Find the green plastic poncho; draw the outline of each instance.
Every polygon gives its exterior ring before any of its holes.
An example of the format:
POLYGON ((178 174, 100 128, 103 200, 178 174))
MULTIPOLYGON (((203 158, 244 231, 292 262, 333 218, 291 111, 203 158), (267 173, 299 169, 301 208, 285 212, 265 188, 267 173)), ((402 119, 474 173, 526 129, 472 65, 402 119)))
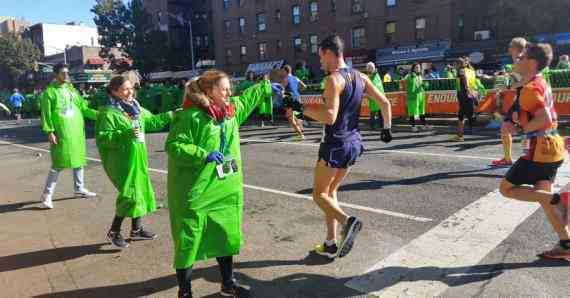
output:
POLYGON ((86 149, 84 123, 84 117, 93 120, 97 119, 97 112, 89 107, 87 101, 83 99, 74 87, 69 83, 60 84, 56 82, 51 82, 41 97, 41 118, 42 130, 47 134, 54 132, 57 138, 58 144, 50 146, 52 165, 53 169, 80 168, 86 164, 86 149))
MULTIPOLYGON (((370 76, 370 78, 374 86, 382 93, 384 93, 384 90, 382 81, 379 74, 376 72, 370 76)), ((368 100, 369 108, 370 112, 375 113, 380 111, 380 107, 379 106, 373 99, 369 98, 368 100)))
POLYGON ((240 149, 239 126, 244 122, 259 103, 271 98, 272 91, 269 81, 263 81, 248 89, 240 96, 231 98, 236 110, 234 118, 225 120, 223 125, 227 142, 223 154, 236 160, 238 168, 238 173, 223 179, 218 178, 215 163, 206 163, 206 156, 213 151, 221 151, 221 125, 196 106, 175 114, 165 146, 168 156, 168 200, 172 235, 175 249, 174 266, 177 269, 189 268, 195 261, 238 254, 243 241, 241 232, 243 201, 243 170, 240 149))
POLYGON ((407 97, 407 108, 408 116, 413 117, 417 117, 425 114, 426 108, 426 99, 422 77, 416 73, 412 72, 406 77, 407 97))
POLYGON ((302 81, 308 81, 310 78, 310 73, 308 69, 306 68, 298 68, 295 72, 295 76, 299 78, 302 81))
POLYGON ((247 89, 256 84, 254 83, 256 82, 249 80, 245 79, 247 80, 242 81, 238 86, 236 91, 236 95, 240 95, 241 94, 247 89))
MULTIPOLYGON (((137 140, 133 133, 133 120, 115 106, 107 105, 101 109, 96 124, 96 144, 100 154, 104 170, 119 193, 116 202, 116 214, 121 217, 140 217, 153 212, 156 210, 155 194, 148 173, 148 157, 145 143, 137 140)), ((162 129, 170 124, 172 117, 172 112, 154 115, 142 107, 139 120, 141 133, 156 131, 162 129)))

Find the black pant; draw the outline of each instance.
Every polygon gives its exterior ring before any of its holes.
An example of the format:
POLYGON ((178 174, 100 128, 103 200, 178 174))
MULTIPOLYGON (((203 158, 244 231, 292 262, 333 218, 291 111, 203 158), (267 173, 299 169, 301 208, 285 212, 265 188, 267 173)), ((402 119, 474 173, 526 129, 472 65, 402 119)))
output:
MULTIPOLYGON (((121 230, 121 226, 124 219, 124 217, 115 216, 115 217, 112 223, 111 230, 115 232, 119 232, 121 230)), ((142 226, 142 220, 141 216, 136 218, 132 218, 132 231, 134 231, 139 230, 142 226)))
POLYGON ((370 112, 370 128, 372 129, 379 128, 383 128, 383 117, 381 111, 376 111, 378 112, 370 112))
MULTIPOLYGON (((222 284, 227 287, 231 286, 234 282, 233 271, 233 256, 227 256, 225 257, 220 257, 216 258, 222 278, 222 284)), ((190 293, 191 291, 192 271, 192 267, 184 269, 177 269, 176 272, 178 282, 180 290, 180 293, 190 293)))
MULTIPOLYGON (((427 125, 426 115, 422 115, 419 117, 422 125, 427 125)), ((415 118, 413 116, 409 118, 409 124, 413 127, 414 127, 416 123, 415 118)))

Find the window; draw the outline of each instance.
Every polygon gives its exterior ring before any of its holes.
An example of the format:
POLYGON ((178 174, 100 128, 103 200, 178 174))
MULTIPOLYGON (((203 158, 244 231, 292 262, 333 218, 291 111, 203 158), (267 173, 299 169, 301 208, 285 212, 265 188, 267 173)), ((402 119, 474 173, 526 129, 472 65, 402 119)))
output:
POLYGON ((265 60, 267 57, 267 43, 263 42, 258 44, 258 51, 259 59, 261 60, 265 60))
POLYGON ((199 48, 203 45, 201 43, 202 39, 201 36, 196 36, 195 39, 195 44, 194 46, 198 48, 199 48))
POLYGON ((359 28, 354 28, 351 33, 352 41, 352 47, 355 48, 362 48, 366 47, 366 40, 365 31, 364 27, 357 27, 359 28))
POLYGON ((425 40, 426 24, 426 19, 424 18, 417 18, 415 21, 415 31, 416 39, 417 41, 421 41, 425 40))
POLYGON ((300 24, 301 20, 300 6, 296 5, 292 7, 292 20, 293 24, 300 24))
POLYGON ((474 34, 474 40, 489 40, 491 36, 491 34, 490 30, 482 30, 478 31, 475 31, 474 34))
POLYGON ((226 65, 227 64, 231 64, 232 53, 231 49, 226 49, 225 54, 226 65))
POLYGON ((209 37, 206 35, 203 36, 203 41, 204 47, 208 47, 209 45, 209 37))
POLYGON ((246 24, 245 18, 241 17, 239 19, 239 31, 240 33, 244 33, 245 32, 245 28, 246 24))
POLYGON ((263 13, 259 13, 261 14, 257 14, 256 18, 257 22, 257 31, 261 32, 266 31, 266 23, 265 14, 263 13))
POLYGON ((247 47, 245 45, 241 45, 240 48, 240 54, 242 57, 247 55, 247 47))
POLYGON ((228 10, 230 6, 230 0, 223 0, 223 6, 224 10, 228 10))
POLYGON ((362 1, 360 0, 352 0, 352 12, 355 13, 359 13, 363 12, 362 1))
POLYGON ((245 0, 238 0, 238 3, 239 7, 243 7, 245 4, 245 0))
POLYGON ((302 51, 302 49, 303 43, 301 38, 299 37, 294 37, 293 42, 293 46, 296 51, 302 51))
POLYGON ((331 0, 331 10, 333 14, 336 12, 337 8, 337 1, 335 0, 331 0))
POLYGON ((276 9, 275 12, 275 21, 278 22, 281 20, 281 11, 280 9, 276 9))
POLYGON ((396 0, 386 0, 386 6, 389 7, 395 7, 396 5, 396 0))
POLYGON ((318 19, 318 2, 314 1, 309 4, 310 17, 310 21, 312 22, 316 22, 318 19))
POLYGON ((310 47, 310 51, 312 54, 316 54, 318 51, 318 46, 319 48, 318 41, 318 35, 310 35, 309 39, 310 47))
POLYGON ((387 22, 386 25, 385 42, 389 44, 389 43, 393 43, 394 41, 397 28, 396 27, 396 22, 387 22))
POLYGON ((277 40, 276 47, 277 52, 280 52, 283 46, 283 44, 281 40, 277 40))
POLYGON ((231 33, 231 21, 227 20, 225 20, 224 23, 224 27, 225 33, 231 33))

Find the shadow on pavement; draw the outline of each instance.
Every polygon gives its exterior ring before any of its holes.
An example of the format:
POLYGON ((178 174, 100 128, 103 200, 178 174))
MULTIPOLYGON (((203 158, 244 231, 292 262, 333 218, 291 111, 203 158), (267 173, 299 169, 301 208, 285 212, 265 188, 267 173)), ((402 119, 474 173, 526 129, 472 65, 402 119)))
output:
MULTIPOLYGON (((388 186, 405 186, 423 184, 436 181, 463 178, 494 178, 499 179, 504 177, 504 175, 481 173, 487 171, 493 171, 498 169, 496 168, 488 168, 486 169, 481 169, 464 171, 444 172, 411 178, 389 181, 367 180, 349 184, 341 185, 339 188, 340 191, 345 191, 376 190, 388 186)), ((297 192, 299 194, 312 194, 313 190, 311 187, 307 189, 304 189, 297 192)))
MULTIPOLYGON (((570 266, 569 262, 565 261, 539 260, 527 263, 500 263, 451 268, 429 267, 410 268, 406 267, 388 267, 372 272, 373 275, 381 275, 377 282, 368 291, 379 291, 402 282, 411 281, 437 281, 442 282, 452 287, 488 280, 496 277, 508 270, 531 268, 553 268, 570 266)), ((296 273, 270 280, 262 280, 251 277, 244 273, 236 272, 236 276, 240 282, 251 287, 253 291, 253 297, 285 297, 325 297, 330 298, 351 297, 363 294, 348 287, 344 284, 355 277, 336 278, 336 277, 310 273, 296 273)), ((40 295, 34 297, 51 298, 76 297, 116 297, 131 298, 151 295, 166 290, 178 287, 175 275, 167 276, 134 283, 83 289, 40 295)), ((237 263, 235 268, 254 268, 275 267, 293 265, 303 264, 304 260, 278 261, 269 260, 237 263)), ((214 283, 220 282, 217 266, 197 269, 193 271, 193 280, 201 278, 214 283)), ((206 298, 222 297, 217 294, 205 296, 206 298)))
MULTIPOLYGON (((12 204, 0 205, 0 214, 22 211, 47 211, 50 209, 43 208, 38 206, 28 207, 25 206, 35 205, 38 205, 42 202, 38 201, 30 201, 14 203, 12 204)), ((54 202, 70 200, 76 199, 78 198, 73 197, 69 197, 67 198, 53 199, 54 202)))
POLYGON ((460 267, 456 267, 444 268, 432 266, 414 268, 393 266, 384 268, 369 274, 382 277, 373 280, 377 283, 367 288, 369 292, 380 291, 386 288, 391 287, 401 282, 428 281, 435 281, 442 282, 451 287, 462 286, 468 284, 492 279, 502 274, 506 271, 519 269, 532 268, 547 268, 566 267, 570 266, 570 262, 562 260, 562 261, 538 259, 532 262, 526 263, 499 263, 460 267))
POLYGON ((67 261, 89 255, 98 254, 111 254, 121 251, 116 249, 105 250, 101 249, 104 246, 109 244, 106 243, 98 243, 100 244, 85 245, 53 248, 45 250, 36 251, 0 257, 0 272, 4 272, 22 269, 67 261))

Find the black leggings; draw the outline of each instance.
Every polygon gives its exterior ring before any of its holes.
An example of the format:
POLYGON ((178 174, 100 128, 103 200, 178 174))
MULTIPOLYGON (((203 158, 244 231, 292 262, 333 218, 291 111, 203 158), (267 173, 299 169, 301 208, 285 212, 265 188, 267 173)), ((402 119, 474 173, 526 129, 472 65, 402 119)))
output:
MULTIPOLYGON (((227 256, 225 257, 220 257, 216 258, 222 278, 222 284, 225 286, 230 286, 234 283, 233 270, 233 256, 227 256)), ((191 289, 192 271, 192 267, 184 269, 177 269, 176 272, 178 282, 181 293, 190 293, 191 289)))
MULTIPOLYGON (((118 232, 121 230, 121 226, 124 219, 124 217, 115 216, 115 217, 112 222, 111 231, 118 232)), ((142 226, 142 220, 141 216, 136 218, 132 218, 132 231, 134 231, 139 230, 142 226)))
MULTIPOLYGON (((427 123, 426 116, 424 115, 420 115, 422 116, 419 116, 421 124, 425 126, 427 123)), ((409 124, 413 127, 414 127, 416 123, 415 119, 416 118, 412 116, 410 117, 409 118, 409 124)))

